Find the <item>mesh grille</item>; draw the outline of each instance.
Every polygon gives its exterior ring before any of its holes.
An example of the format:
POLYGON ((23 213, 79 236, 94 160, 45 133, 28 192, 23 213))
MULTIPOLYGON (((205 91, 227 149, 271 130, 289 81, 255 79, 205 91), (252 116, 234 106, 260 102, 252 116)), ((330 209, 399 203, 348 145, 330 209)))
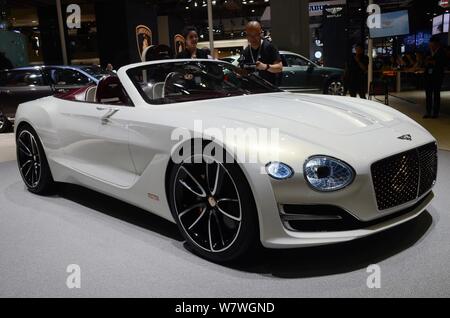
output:
POLYGON ((371 169, 378 207, 379 210, 385 210, 391 208, 413 201, 424 194, 431 189, 435 182, 437 173, 437 147, 434 143, 419 148, 390 157, 373 164, 371 169))
POLYGON ((436 181, 437 176, 438 162, 437 151, 437 147, 435 144, 431 144, 422 147, 418 149, 419 155, 419 159, 421 170, 420 182, 419 191, 419 196, 424 195, 428 190, 432 188, 436 181))

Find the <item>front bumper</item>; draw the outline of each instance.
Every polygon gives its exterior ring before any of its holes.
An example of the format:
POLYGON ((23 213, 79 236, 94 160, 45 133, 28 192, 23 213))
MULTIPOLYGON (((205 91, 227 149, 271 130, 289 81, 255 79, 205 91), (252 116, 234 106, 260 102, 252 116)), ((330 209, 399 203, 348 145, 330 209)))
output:
MULTIPOLYGON (((344 242, 372 235, 386 230, 406 222, 419 216, 427 208, 434 196, 431 189, 420 197, 407 203, 383 210, 378 209, 373 180, 369 164, 362 162, 356 167, 357 175, 351 186, 339 191, 328 193, 317 192, 310 188, 304 178, 300 167, 293 178, 282 181, 271 180, 267 175, 261 174, 260 167, 248 165, 244 169, 248 174, 258 211, 260 227, 260 238, 262 245, 268 248, 295 248, 344 242), (320 230, 289 227, 283 216, 283 206, 292 205, 314 206, 319 204, 325 206, 332 206, 344 211, 356 221, 357 226, 336 229, 335 227, 320 230)), ((380 155, 380 160, 389 156, 380 155)), ((292 162, 286 162, 292 166, 292 162)), ((374 162, 379 160, 375 157, 374 162)))
POLYGON ((333 232, 301 232, 291 231, 285 228, 284 229, 284 235, 280 235, 277 237, 267 238, 262 242, 265 247, 270 248, 279 249, 315 246, 345 242, 369 236, 392 228, 409 221, 417 217, 423 213, 434 198, 433 192, 430 192, 412 209, 403 214, 397 215, 390 219, 380 221, 380 223, 373 224, 365 228, 357 229, 357 230, 333 232))

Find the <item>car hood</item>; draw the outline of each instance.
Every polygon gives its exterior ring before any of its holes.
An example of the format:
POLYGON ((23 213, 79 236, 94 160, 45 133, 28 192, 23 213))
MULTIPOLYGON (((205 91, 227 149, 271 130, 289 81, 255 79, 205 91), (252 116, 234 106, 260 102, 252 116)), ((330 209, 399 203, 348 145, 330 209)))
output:
POLYGON ((234 97, 194 102, 187 105, 178 105, 166 110, 172 115, 179 110, 183 117, 179 119, 179 123, 173 122, 174 125, 185 125, 187 121, 202 120, 203 129, 227 128, 252 129, 266 128, 269 130, 277 128, 281 139, 280 148, 287 156, 298 159, 299 152, 291 149, 301 150, 303 155, 312 154, 333 154, 350 162, 365 158, 369 161, 404 151, 420 145, 434 141, 434 139, 425 129, 403 114, 389 107, 378 103, 360 99, 323 95, 296 94, 283 92, 279 93, 234 97), (411 135, 413 141, 406 141, 399 138, 406 135, 411 135))
POLYGON ((342 97, 285 93, 244 96, 196 102, 189 105, 190 111, 197 114, 198 118, 211 117, 225 119, 243 124, 241 126, 253 126, 269 128, 278 128, 286 133, 293 132, 293 134, 308 132, 337 135, 351 135, 387 127, 392 127, 406 121, 411 122, 406 116, 390 108, 377 103, 364 100, 342 97))

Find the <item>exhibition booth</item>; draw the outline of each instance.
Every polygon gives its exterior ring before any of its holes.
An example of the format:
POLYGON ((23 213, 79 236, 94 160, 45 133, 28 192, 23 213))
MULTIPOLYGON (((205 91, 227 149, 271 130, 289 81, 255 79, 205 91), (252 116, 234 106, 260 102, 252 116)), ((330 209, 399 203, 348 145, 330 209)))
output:
POLYGON ((286 308, 271 299, 364 297, 449 297, 450 225, 450 95, 449 6, 447 1, 336 0, 326 1, 288 0, 128 0, 0 0, 0 298, 95 298, 132 297, 185 299, 181 302, 158 304, 164 311, 205 314, 238 310, 223 304, 196 305, 190 299, 235 299, 241 311, 268 313, 286 308), (247 304, 245 298, 261 299, 247 304))

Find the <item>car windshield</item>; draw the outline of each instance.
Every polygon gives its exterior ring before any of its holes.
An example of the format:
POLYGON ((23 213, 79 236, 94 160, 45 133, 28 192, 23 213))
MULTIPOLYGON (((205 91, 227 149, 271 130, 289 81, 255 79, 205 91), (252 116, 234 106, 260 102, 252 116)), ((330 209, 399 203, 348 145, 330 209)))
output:
POLYGON ((255 75, 246 73, 246 72, 227 63, 216 62, 212 61, 196 61, 167 62, 148 65, 131 69, 127 71, 128 75, 146 102, 150 104, 167 104, 201 100, 246 95, 270 93, 280 92, 279 89, 255 75))
POLYGON ((91 76, 99 80, 105 76, 107 75, 111 75, 106 71, 101 68, 101 67, 93 65, 94 66, 85 66, 81 68, 83 71, 87 73, 91 76))

